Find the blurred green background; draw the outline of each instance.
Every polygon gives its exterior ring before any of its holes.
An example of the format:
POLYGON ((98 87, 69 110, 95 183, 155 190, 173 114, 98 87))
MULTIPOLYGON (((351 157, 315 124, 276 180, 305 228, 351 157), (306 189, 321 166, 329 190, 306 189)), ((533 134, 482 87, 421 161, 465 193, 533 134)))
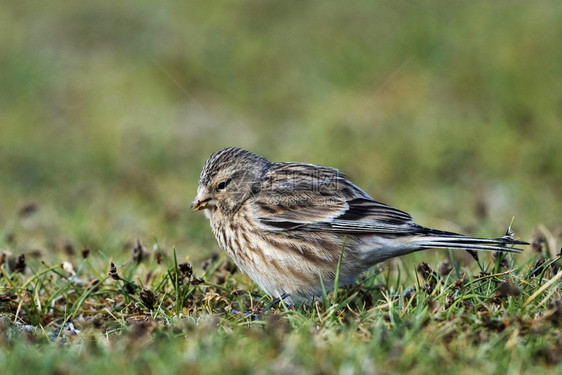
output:
POLYGON ((155 238, 162 247, 199 259, 218 249, 205 217, 189 210, 202 164, 213 151, 232 145, 246 148, 275 161, 301 161, 338 167, 375 198, 409 212, 420 224, 488 236, 501 235, 515 215, 515 230, 521 238, 529 240, 540 223, 554 230, 559 227, 562 203, 562 3, 558 1, 463 1, 459 2, 331 1, 254 1, 69 2, 1 1, 0 7, 0 248, 16 253, 39 249, 44 254, 57 254, 68 245, 113 254, 138 238, 151 247, 155 238))

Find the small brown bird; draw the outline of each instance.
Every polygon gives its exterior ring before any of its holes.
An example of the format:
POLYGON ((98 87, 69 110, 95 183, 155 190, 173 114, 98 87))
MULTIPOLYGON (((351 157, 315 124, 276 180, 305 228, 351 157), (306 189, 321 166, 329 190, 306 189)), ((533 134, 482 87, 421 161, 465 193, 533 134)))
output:
POLYGON ((317 165, 298 163, 274 163, 248 151, 233 147, 214 152, 206 162, 200 175, 197 196, 191 205, 194 210, 203 210, 208 218, 217 241, 242 271, 248 274, 268 295, 285 298, 286 304, 309 303, 323 296, 321 278, 328 291, 333 287, 338 261, 343 248, 339 286, 350 285, 364 270, 387 259, 426 249, 454 249, 517 252, 522 250, 509 245, 528 245, 509 236, 490 239, 468 237, 455 233, 432 229, 417 225, 409 214, 376 201, 351 182, 337 169, 317 165))

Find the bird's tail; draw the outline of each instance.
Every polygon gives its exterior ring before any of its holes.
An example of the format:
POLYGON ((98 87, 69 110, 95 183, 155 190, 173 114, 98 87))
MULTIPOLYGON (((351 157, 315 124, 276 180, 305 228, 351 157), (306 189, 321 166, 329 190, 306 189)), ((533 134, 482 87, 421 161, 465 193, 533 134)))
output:
POLYGON ((420 250, 427 249, 456 249, 471 250, 490 251, 511 252, 516 253, 524 250, 513 246, 517 245, 530 245, 527 242, 514 239, 513 234, 509 229, 504 237, 496 238, 484 238, 468 237, 460 234, 420 227, 419 236, 412 241, 418 246, 420 250))

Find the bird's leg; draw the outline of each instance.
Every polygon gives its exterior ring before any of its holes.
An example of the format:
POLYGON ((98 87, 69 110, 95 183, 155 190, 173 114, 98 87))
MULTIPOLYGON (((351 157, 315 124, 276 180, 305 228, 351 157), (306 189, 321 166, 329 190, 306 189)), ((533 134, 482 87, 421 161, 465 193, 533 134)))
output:
POLYGON ((277 305, 283 300, 287 298, 292 294, 285 292, 280 296, 274 299, 264 310, 265 311, 267 311, 273 307, 277 305))
POLYGON ((289 297, 292 294, 284 292, 281 296, 280 296, 274 299, 271 303, 260 312, 243 312, 236 309, 232 309, 230 312, 230 315, 234 315, 239 314, 246 316, 244 317, 249 317, 253 320, 260 318, 260 316, 261 312, 266 312, 272 308, 273 307, 277 305, 283 300, 289 297))

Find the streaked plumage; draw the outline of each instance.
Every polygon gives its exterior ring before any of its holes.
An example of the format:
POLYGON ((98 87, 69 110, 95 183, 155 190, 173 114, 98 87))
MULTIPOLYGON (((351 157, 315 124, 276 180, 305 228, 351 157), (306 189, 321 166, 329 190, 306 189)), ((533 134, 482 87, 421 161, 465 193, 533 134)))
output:
POLYGON ((352 284, 357 276, 370 267, 387 259, 430 248, 503 251, 521 251, 508 245, 527 244, 507 236, 494 239, 473 238, 453 233, 430 229, 417 225, 409 214, 374 200, 351 182, 337 169, 317 165, 298 163, 273 163, 260 156, 238 148, 227 148, 216 152, 206 162, 200 176, 197 196, 192 205, 195 210, 203 210, 210 221, 214 234, 220 245, 243 271, 249 275, 265 292, 275 297, 290 294, 286 303, 310 302, 322 294, 319 274, 327 288, 333 286, 339 256, 345 240, 339 285, 352 284))

